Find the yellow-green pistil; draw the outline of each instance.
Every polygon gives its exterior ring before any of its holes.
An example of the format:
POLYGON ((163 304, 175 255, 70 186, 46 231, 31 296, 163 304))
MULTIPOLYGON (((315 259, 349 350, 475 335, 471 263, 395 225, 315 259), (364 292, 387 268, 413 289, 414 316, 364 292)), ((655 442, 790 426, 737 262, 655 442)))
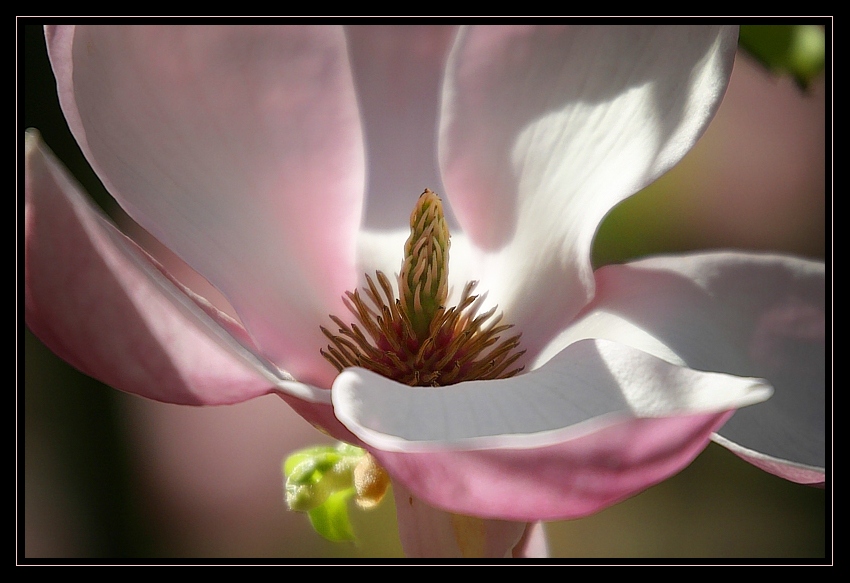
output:
POLYGON ((511 368, 525 351, 518 350, 520 334, 501 340, 501 334, 513 326, 500 324, 501 314, 496 315, 495 308, 479 315, 475 305, 478 295, 472 295, 477 282, 468 282, 464 287, 458 305, 447 308, 450 236, 439 197, 427 188, 419 198, 410 218, 411 233, 405 244, 404 257, 397 283, 398 298, 389 279, 380 271, 376 272, 376 281, 366 274, 367 287, 362 289, 367 299, 357 291, 344 293, 343 301, 357 322, 349 325, 336 316, 329 316, 338 327, 337 335, 321 327, 330 344, 320 352, 339 371, 352 366, 362 367, 410 386, 442 386, 470 380, 482 380, 512 377, 524 367, 511 368))

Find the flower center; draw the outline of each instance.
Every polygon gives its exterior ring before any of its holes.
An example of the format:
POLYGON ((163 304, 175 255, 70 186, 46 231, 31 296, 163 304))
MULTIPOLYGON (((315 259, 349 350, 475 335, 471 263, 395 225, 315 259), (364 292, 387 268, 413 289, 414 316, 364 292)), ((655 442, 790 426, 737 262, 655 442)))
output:
POLYGON ((440 198, 427 188, 419 198, 410 218, 411 233, 405 244, 404 257, 397 283, 398 297, 388 277, 378 270, 375 280, 366 274, 367 286, 362 291, 346 292, 343 301, 357 322, 349 324, 331 314, 330 319, 339 327, 336 335, 321 327, 330 344, 319 352, 340 371, 351 366, 361 367, 410 386, 444 386, 470 380, 483 380, 512 377, 524 368, 511 366, 526 352, 518 349, 520 333, 502 340, 502 334, 513 326, 500 323, 502 317, 495 308, 478 315, 477 295, 472 294, 478 282, 467 282, 457 305, 447 308, 450 235, 445 221, 440 198))

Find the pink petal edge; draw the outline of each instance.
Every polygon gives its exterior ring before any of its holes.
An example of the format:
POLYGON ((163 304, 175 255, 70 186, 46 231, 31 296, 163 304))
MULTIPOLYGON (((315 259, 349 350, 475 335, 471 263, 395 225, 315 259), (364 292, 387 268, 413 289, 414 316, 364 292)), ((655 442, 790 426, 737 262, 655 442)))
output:
MULTIPOLYGON (((45 147, 33 129, 26 135, 25 268, 25 310, 28 327, 52 350, 80 370, 118 389, 161 401, 182 404, 231 404, 272 392, 276 386, 216 341, 184 308, 192 303, 188 296, 183 306, 174 303, 180 291, 172 287, 170 296, 164 289, 170 285, 159 273, 149 257, 124 236, 86 199, 79 187, 45 147)), ((238 324, 208 306, 208 317, 238 332, 238 324)))
POLYGON ((730 417, 733 412, 656 419, 633 419, 560 444, 532 449, 501 449, 428 453, 400 453, 369 449, 393 477, 394 483, 405 485, 415 497, 436 508, 456 513, 506 520, 526 522, 575 519, 595 513, 670 477, 688 465, 706 446, 712 433, 730 417))
POLYGON ((226 296, 265 358, 304 381, 328 388, 334 373, 316 350, 325 340, 317 326, 328 314, 344 310, 340 296, 355 283, 355 242, 362 205, 365 171, 362 134, 343 30, 332 26, 77 27, 47 27, 48 52, 56 75, 61 105, 75 137, 109 192, 139 224, 178 255, 226 296))
POLYGON ((711 439, 716 443, 724 447, 742 459, 764 471, 792 482, 821 488, 825 487, 825 469, 807 466, 771 457, 743 447, 725 438, 718 434, 714 434, 711 439))

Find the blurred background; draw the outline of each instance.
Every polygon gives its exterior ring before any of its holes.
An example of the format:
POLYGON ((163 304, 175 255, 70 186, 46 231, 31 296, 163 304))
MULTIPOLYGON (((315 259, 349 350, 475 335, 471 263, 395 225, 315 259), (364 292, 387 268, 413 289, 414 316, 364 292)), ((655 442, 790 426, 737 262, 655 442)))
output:
MULTIPOLYGON (((19 401, 18 469, 18 542, 26 559, 141 559, 401 557, 391 495, 373 512, 351 511, 358 543, 328 543, 314 533, 305 516, 285 510, 280 462, 295 449, 328 441, 274 395, 229 407, 191 408, 153 402, 118 392, 76 371, 45 348, 27 329, 19 338, 24 355, 22 406, 19 401)), ((826 93, 823 74, 791 75, 765 66, 748 53, 739 52, 729 90, 715 121, 689 157, 657 183, 617 207, 603 223, 596 241, 594 259, 596 266, 653 253, 714 248, 771 250, 823 260, 825 252, 826 178, 826 93)), ((760 471, 713 444, 679 475, 607 510, 585 519, 547 524, 553 558, 698 558, 803 559, 826 556, 832 492, 789 483, 760 471)), ((24 127, 37 127, 49 146, 104 208, 113 211, 112 204, 81 155, 60 112, 40 25, 19 27, 19 81, 23 80, 21 145, 24 127)), ((743 39, 762 33, 752 26, 743 39)))

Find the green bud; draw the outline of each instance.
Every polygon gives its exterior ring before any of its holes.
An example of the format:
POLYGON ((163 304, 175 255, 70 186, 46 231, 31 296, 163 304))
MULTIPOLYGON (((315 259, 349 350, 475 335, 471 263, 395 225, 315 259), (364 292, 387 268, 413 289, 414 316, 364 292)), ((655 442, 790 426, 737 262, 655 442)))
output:
POLYGON ((360 507, 367 508, 378 504, 390 480, 366 451, 343 442, 335 446, 317 446, 298 451, 288 457, 283 464, 285 499, 290 510, 307 513, 314 528, 321 536, 333 541, 345 541, 354 539, 348 514, 347 500, 355 496, 360 507), (385 483, 381 484, 381 476, 385 477, 385 483))
POLYGON ((353 488, 353 471, 364 452, 346 444, 345 448, 330 446, 312 447, 295 453, 286 460, 283 468, 286 479, 285 488, 286 502, 291 510, 303 512, 309 511, 324 503, 329 497, 338 492, 353 488))

